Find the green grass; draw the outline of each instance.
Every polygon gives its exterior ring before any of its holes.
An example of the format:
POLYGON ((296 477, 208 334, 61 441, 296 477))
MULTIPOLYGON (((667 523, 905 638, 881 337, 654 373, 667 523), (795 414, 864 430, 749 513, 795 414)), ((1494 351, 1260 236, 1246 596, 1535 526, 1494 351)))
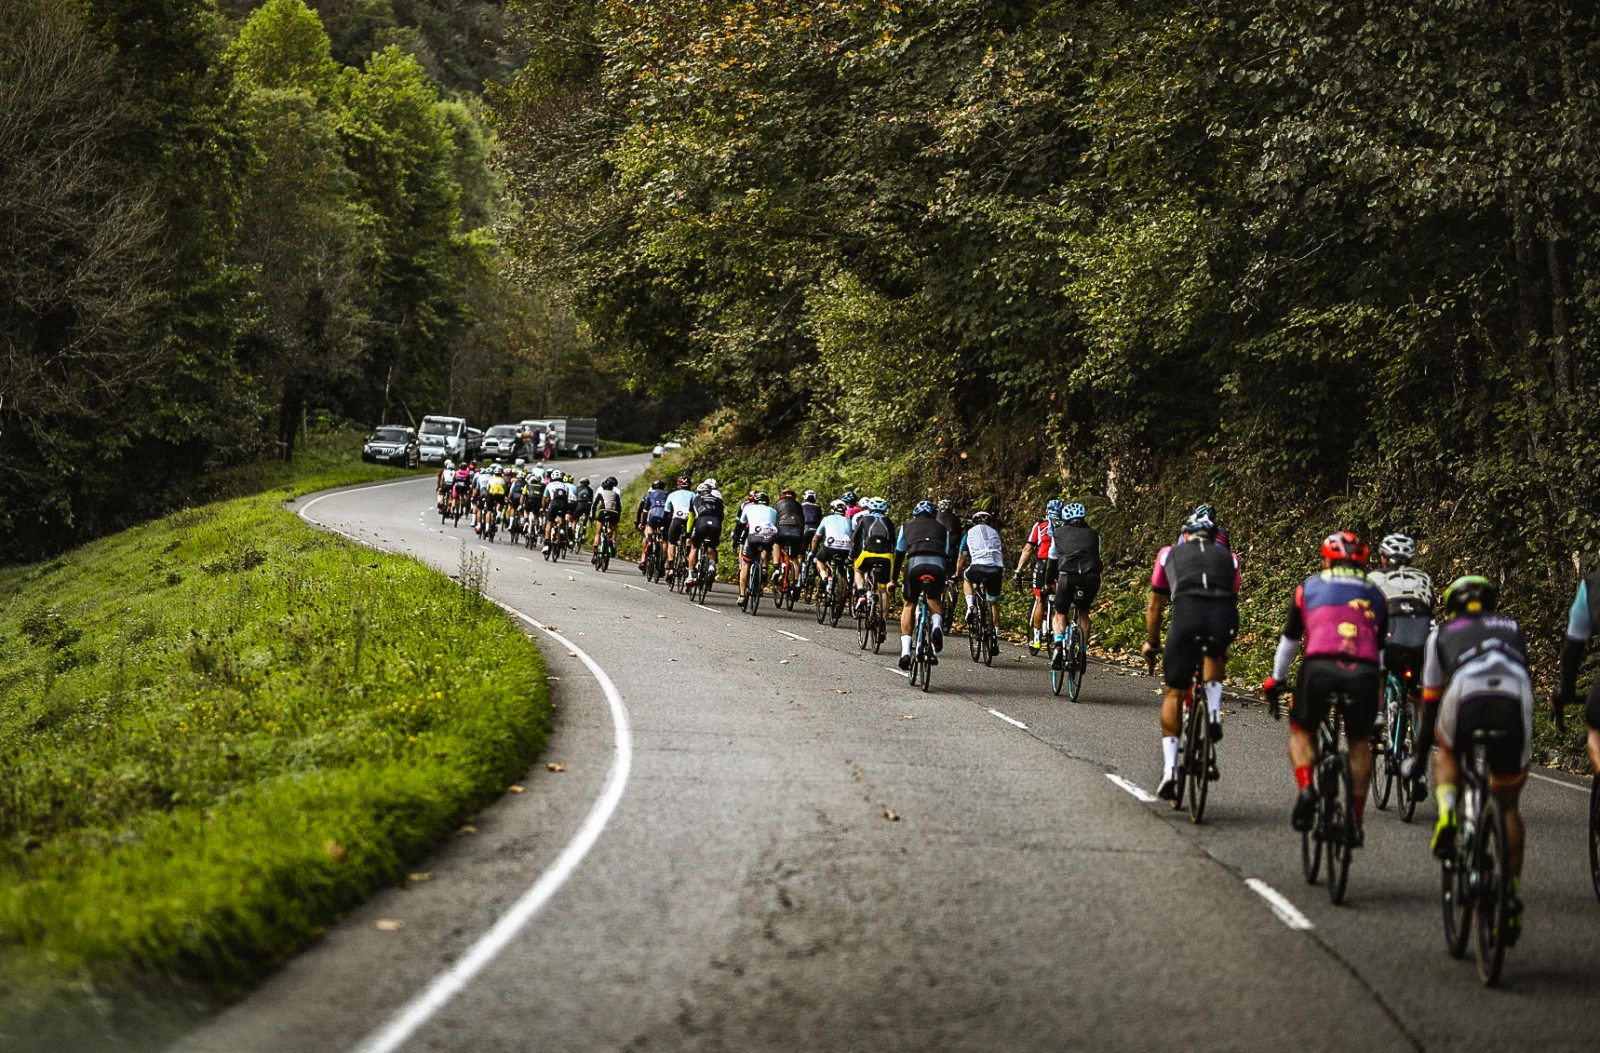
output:
POLYGON ((545 741, 551 708, 535 647, 483 598, 409 559, 371 552, 309 528, 280 505, 296 493, 401 473, 360 464, 331 446, 256 478, 284 483, 262 494, 186 510, 86 546, 52 562, 0 571, 0 644, 8 658, 0 677, 0 1020, 48 1016, 77 992, 180 990, 208 999, 235 995, 319 934, 323 926, 381 885, 402 880, 410 864, 524 772, 545 741))
POLYGON ((653 445, 600 439, 598 443, 597 457, 608 457, 647 453, 652 451, 653 445))

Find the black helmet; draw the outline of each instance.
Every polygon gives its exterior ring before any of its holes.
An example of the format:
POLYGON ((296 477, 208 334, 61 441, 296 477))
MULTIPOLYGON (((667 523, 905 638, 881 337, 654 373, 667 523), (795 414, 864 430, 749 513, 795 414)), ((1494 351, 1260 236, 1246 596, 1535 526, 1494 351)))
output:
POLYGON ((581 486, 586 487, 590 485, 590 479, 587 477, 578 480, 578 485, 581 486))
POLYGON ((651 487, 652 490, 664 490, 666 486, 665 481, 660 479, 658 479, 652 482, 651 487))
POLYGON ((602 489, 611 489, 617 487, 618 480, 614 477, 607 477, 602 484, 602 489))
POLYGON ((752 495, 752 500, 758 504, 766 504, 770 503, 769 495, 763 490, 755 490, 752 495))
POLYGON ((1497 608, 1498 591, 1493 582, 1482 576, 1470 575, 1458 578, 1448 586, 1444 593, 1443 602, 1447 616, 1454 617, 1465 615, 1479 615, 1493 612, 1497 608))
POLYGON ((953 509, 953 502, 948 499, 942 499, 937 502, 937 510, 941 513, 950 513, 953 509))

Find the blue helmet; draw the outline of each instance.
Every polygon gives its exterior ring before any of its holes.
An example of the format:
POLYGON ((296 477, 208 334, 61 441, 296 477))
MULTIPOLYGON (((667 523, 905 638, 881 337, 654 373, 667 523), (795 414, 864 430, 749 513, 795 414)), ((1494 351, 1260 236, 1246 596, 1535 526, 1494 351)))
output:
POLYGON ((918 502, 914 507, 912 513, 914 517, 927 516, 931 516, 935 514, 935 507, 932 502, 925 499, 918 502))
POLYGON ((1046 518, 1053 519, 1063 519, 1064 505, 1059 499, 1050 499, 1045 506, 1045 512, 1046 518))
POLYGON ((888 507, 887 502, 881 498, 869 498, 866 502, 867 511, 878 514, 886 514, 888 507))
POLYGON ((1062 514, 1062 518, 1068 521, 1086 519, 1087 511, 1085 505, 1079 502, 1072 502, 1065 505, 1062 514))

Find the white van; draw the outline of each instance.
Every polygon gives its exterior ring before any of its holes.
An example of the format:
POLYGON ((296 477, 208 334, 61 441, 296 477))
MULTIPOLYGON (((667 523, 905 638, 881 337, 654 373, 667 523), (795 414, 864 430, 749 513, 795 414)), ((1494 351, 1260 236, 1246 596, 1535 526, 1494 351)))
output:
POLYGON ((440 464, 447 459, 463 462, 467 459, 468 427, 465 418, 444 416, 424 416, 419 429, 420 458, 423 463, 440 464))

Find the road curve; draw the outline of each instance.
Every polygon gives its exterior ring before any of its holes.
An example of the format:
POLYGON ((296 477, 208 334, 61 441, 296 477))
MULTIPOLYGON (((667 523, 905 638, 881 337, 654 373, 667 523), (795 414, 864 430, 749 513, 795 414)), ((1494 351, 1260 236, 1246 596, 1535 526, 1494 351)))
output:
MULTIPOLYGON (((631 773, 607 822, 565 880, 453 996, 431 1007, 397 1047, 406 1050, 661 1049, 747 1050, 1104 1049, 1594 1049, 1600 1032, 1600 919, 1583 856, 1584 787, 1557 779, 1529 786, 1528 932, 1509 960, 1505 990, 1482 992, 1469 966, 1443 954, 1426 806, 1411 827, 1373 813, 1344 908, 1303 882, 1287 814, 1294 787, 1284 756, 1285 728, 1251 705, 1230 714, 1208 823, 1198 828, 1147 798, 1159 766, 1153 681, 1096 664, 1079 705, 1049 696, 1044 664, 1010 647, 988 670, 966 660, 964 638, 952 637, 929 694, 910 691, 889 655, 861 654, 850 631, 821 628, 799 613, 740 614, 726 585, 701 609, 617 564, 601 576, 580 556, 552 566, 526 550, 437 524, 426 479, 319 496, 307 519, 454 573, 464 548, 489 554, 491 596, 562 634, 613 680, 632 729, 631 773)), ((188 1035, 179 1050, 345 1050, 381 1032, 506 916, 583 831, 615 762, 617 728, 601 685, 577 656, 541 637, 560 716, 548 750, 523 783, 417 869, 431 877, 379 894, 246 999, 188 1035), (400 931, 379 931, 378 918, 403 921, 400 931)), ((645 458, 588 462, 588 473, 641 471, 645 458)))

